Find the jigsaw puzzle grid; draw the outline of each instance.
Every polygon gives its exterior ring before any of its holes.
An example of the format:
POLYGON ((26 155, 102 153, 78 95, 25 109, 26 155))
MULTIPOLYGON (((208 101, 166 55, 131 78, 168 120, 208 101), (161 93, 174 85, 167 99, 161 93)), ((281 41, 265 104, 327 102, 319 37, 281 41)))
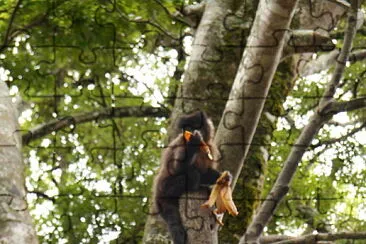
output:
MULTIPOLYGON (((50 168, 42 173, 53 175, 52 171, 58 168, 66 167, 67 158, 62 158, 57 154, 64 155, 68 153, 79 154, 82 162, 86 157, 80 155, 86 154, 91 155, 83 164, 89 164, 100 165, 100 171, 105 170, 107 163, 103 162, 104 158, 110 157, 114 168, 124 171, 116 180, 115 192, 108 194, 90 193, 98 202, 98 198, 106 198, 115 199, 120 198, 131 199, 131 204, 141 203, 141 212, 145 215, 149 214, 148 197, 134 192, 125 193, 122 181, 136 180, 135 169, 128 164, 129 156, 121 149, 122 145, 128 146, 131 141, 122 141, 121 134, 121 124, 115 119, 107 119, 110 114, 125 112, 117 109, 118 105, 124 105, 124 100, 135 99, 140 102, 141 109, 145 109, 146 101, 145 95, 133 95, 124 91, 120 87, 132 82, 137 89, 143 87, 146 93, 153 93, 153 83, 146 83, 132 76, 139 76, 139 71, 129 73, 118 67, 121 60, 132 58, 124 56, 124 51, 132 49, 137 46, 150 44, 138 42, 128 45, 118 37, 119 33, 112 20, 144 22, 144 20, 133 20, 123 14, 114 1, 103 3, 96 1, 94 16, 87 16, 94 19, 94 25, 83 28, 76 28, 75 19, 71 12, 62 14, 57 11, 57 4, 54 0, 53 5, 47 12, 44 18, 55 19, 64 19, 64 26, 51 26, 48 33, 38 33, 37 28, 23 29, 16 30, 25 34, 27 41, 32 42, 32 51, 35 57, 39 57, 38 63, 29 64, 34 66, 39 79, 27 79, 26 71, 21 79, 15 77, 13 81, 7 81, 8 85, 19 84, 19 92, 28 103, 43 101, 48 104, 48 111, 37 111, 33 113, 35 119, 38 114, 49 113, 49 127, 43 127, 44 132, 37 131, 37 137, 33 137, 34 131, 22 131, 23 137, 23 146, 27 151, 42 155, 44 159, 48 157, 48 164, 55 168, 50 168), (92 112, 93 104, 97 104, 102 107, 91 121, 99 126, 98 130, 104 131, 113 140, 94 144, 74 146, 65 143, 66 138, 81 128, 86 129, 80 121, 85 118, 81 116, 71 116, 69 112, 64 109, 64 104, 80 101, 87 98, 90 102, 89 108, 92 112), (100 69, 105 68, 106 72, 119 70, 121 75, 113 83, 113 77, 102 77, 94 76, 82 77, 76 72, 57 70, 60 62, 65 62, 65 57, 60 54, 66 51, 70 54, 68 58, 78 60, 79 66, 73 68, 76 70, 81 67, 83 71, 93 68, 95 64, 101 65, 100 69), (47 134, 47 130, 55 130, 47 141, 35 140, 47 134), (101 41, 93 40, 89 32, 97 33, 102 36, 101 41), (109 63, 100 64, 99 57, 108 57, 109 63), (80 32, 79 40, 75 40, 68 35, 80 32), (32 36, 38 36, 38 43, 33 41, 32 36), (63 83, 63 78, 69 81, 63 83), (106 84, 105 80, 111 80, 106 84)), ((330 214, 322 210, 322 205, 329 202, 344 201, 344 195, 325 195, 320 184, 315 198, 306 196, 286 198, 282 205, 288 209, 286 216, 275 215, 276 218, 290 218, 296 211, 290 206, 290 202, 307 200, 315 203, 318 212, 322 215, 330 214)), ((138 149, 139 153, 148 148, 161 152, 163 145, 153 142, 158 139, 165 141, 160 129, 155 126, 149 130, 141 131, 139 135, 130 135, 141 137, 145 143, 144 147, 138 149)), ((310 11, 314 22, 334 18, 331 12, 316 13, 313 1, 309 1, 309 7, 299 11, 310 11)), ((57 196, 71 201, 86 192, 77 188, 75 192, 57 196)), ((312 60, 312 55, 303 55, 297 64, 299 70, 312 60)), ((99 211, 112 214, 119 212, 124 207, 118 206, 116 199, 115 204, 108 209, 102 209, 99 211)), ((22 14, 31 10, 23 7, 15 17, 15 23, 22 23, 22 14)), ((14 49, 18 44, 14 41, 3 45, 2 52, 14 49)), ((164 117, 170 114, 167 108, 163 107, 152 111, 164 117)), ((336 50, 336 46, 329 43, 321 47, 325 51, 336 50)), ((319 97, 310 96, 301 98, 313 100, 315 105, 322 94, 319 91, 319 97)), ((221 87, 215 87, 219 94, 227 94, 228 90, 221 87)), ((175 100, 174 96, 161 97, 165 102, 175 100)), ((236 48, 243 50, 245 43, 244 39, 235 43, 242 43, 236 48)), ((221 62, 218 60, 209 58, 204 58, 205 62, 221 62)), ((243 18, 232 14, 228 14, 228 19, 243 18)), ((296 40, 289 40, 289 45, 293 45, 296 50, 296 40)), ((136 162, 140 169, 144 169, 143 162, 136 162)), ((355 46, 353 50, 364 49, 364 46, 355 46)), ((155 27, 156 33, 167 34, 155 27)), ((365 71, 355 75, 363 78, 365 71)), ((76 144, 83 138, 73 138, 76 144)), ((226 49, 222 46, 218 53, 226 49)), ((36 1, 35 4, 42 4, 42 1, 36 1)), ((234 28, 226 31, 238 31, 234 28)), ((329 31, 322 28, 323 33, 329 31)), ((39 193, 36 197, 43 197, 39 193)), ((224 104, 226 99, 221 99, 224 104)), ((290 133, 288 138, 293 137, 290 133)), ((241 200, 235 199, 236 203, 241 200)))

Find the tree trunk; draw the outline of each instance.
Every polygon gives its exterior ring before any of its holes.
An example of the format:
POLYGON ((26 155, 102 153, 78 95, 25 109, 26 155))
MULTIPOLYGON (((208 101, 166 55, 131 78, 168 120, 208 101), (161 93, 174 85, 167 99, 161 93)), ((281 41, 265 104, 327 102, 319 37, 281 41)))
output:
POLYGON ((180 115, 189 113, 195 110, 200 109, 206 112, 213 121, 216 127, 220 119, 232 84, 242 55, 242 50, 245 40, 242 35, 242 31, 237 29, 231 30, 226 25, 233 17, 237 18, 234 14, 239 6, 245 3, 243 0, 238 1, 230 0, 212 0, 206 2, 205 10, 199 25, 197 29, 193 43, 188 65, 184 73, 184 77, 183 82, 178 91, 175 101, 174 110, 172 111, 171 122, 169 133, 170 138, 174 138, 179 132, 173 127, 175 121, 180 115))
POLYGON ((200 205, 204 203, 208 199, 209 195, 207 191, 203 190, 201 191, 187 194, 180 198, 180 209, 182 221, 186 230, 187 230, 188 243, 193 244, 198 243, 207 244, 211 244, 216 242, 216 237, 213 232, 215 223, 215 220, 210 210, 205 208, 206 209, 200 208, 200 205))
POLYGON ((0 170, 0 243, 29 244, 38 243, 38 242, 27 207, 25 186, 24 179, 24 167, 21 154, 21 140, 18 125, 15 107, 12 103, 8 88, 4 81, 0 81, 0 170))
MULTIPOLYGON (((212 0, 206 2, 205 10, 199 25, 196 31, 189 62, 184 74, 183 82, 178 91, 171 117, 171 125, 168 131, 169 138, 169 142, 181 132, 174 127, 175 121, 180 115, 199 109, 206 112, 211 118, 216 126, 220 119, 241 57, 243 44, 245 40, 242 34, 242 30, 235 28, 231 29, 224 26, 233 18, 238 18, 234 13, 243 5, 245 1, 224 0, 212 0)), ((188 194, 184 199, 180 201, 180 205, 185 209, 190 208, 186 211, 182 211, 181 216, 183 220, 191 219, 192 216, 203 221, 188 221, 188 236, 189 240, 205 240, 205 243, 211 243, 212 237, 212 219, 211 214, 200 210, 200 205, 208 196, 202 193, 192 193, 192 195, 188 194), (199 201, 194 199, 202 199, 199 201), (188 211, 189 216, 186 215, 188 211)), ((166 227, 162 220, 157 214, 150 211, 150 215, 145 226, 144 237, 144 243, 169 243, 169 235, 166 231, 166 227)))
POLYGON ((276 128, 277 120, 284 113, 283 104, 293 87, 296 75, 295 69, 296 65, 295 58, 289 57, 279 64, 277 71, 273 79, 273 83, 269 91, 268 98, 265 103, 263 111, 249 150, 246 160, 237 182, 233 195, 236 205, 239 210, 239 215, 235 217, 227 216, 224 220, 224 225, 220 232, 220 241, 227 243, 234 243, 238 242, 239 237, 243 235, 251 221, 260 202, 262 192, 264 184, 264 180, 266 173, 270 146, 272 135, 276 128))
POLYGON ((215 142, 222 153, 222 161, 220 165, 221 168, 232 172, 234 176, 233 185, 234 187, 242 168, 245 158, 247 154, 265 102, 276 69, 281 57, 284 44, 284 39, 294 13, 297 1, 287 0, 278 0, 274 1, 261 1, 259 5, 250 35, 238 71, 215 138, 215 142))

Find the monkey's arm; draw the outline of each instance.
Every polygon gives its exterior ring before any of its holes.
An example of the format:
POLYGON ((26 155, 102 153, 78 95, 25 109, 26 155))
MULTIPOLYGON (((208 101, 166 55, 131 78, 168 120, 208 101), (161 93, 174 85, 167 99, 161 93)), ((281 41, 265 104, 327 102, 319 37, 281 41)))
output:
POLYGON ((206 173, 205 173, 201 175, 200 184, 203 185, 211 185, 215 184, 217 179, 219 178, 221 174, 217 170, 210 168, 208 168, 206 173))
POLYGON ((198 131, 194 131, 191 136, 190 140, 186 141, 183 135, 182 135, 184 143, 184 148, 179 148, 182 150, 176 150, 175 153, 176 153, 175 158, 180 159, 177 163, 177 173, 183 173, 191 171, 194 166, 194 161, 198 152, 199 152, 200 148, 200 143, 202 139, 201 135, 198 131))

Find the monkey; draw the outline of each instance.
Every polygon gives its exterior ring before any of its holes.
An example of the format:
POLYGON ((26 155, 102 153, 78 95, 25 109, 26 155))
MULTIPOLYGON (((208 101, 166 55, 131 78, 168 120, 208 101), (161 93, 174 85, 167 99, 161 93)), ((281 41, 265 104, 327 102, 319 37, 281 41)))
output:
POLYGON ((154 188, 154 202, 156 210, 167 224, 169 232, 175 244, 185 244, 187 239, 187 235, 181 220, 179 210, 179 199, 182 194, 188 192, 196 191, 203 187, 215 184, 216 180, 219 178, 220 174, 216 169, 214 159, 210 154, 217 155, 218 149, 213 145, 214 127, 212 121, 208 117, 205 112, 197 111, 181 117, 177 120, 176 128, 183 130, 168 146, 162 153, 161 160, 160 169, 155 179, 154 188), (202 145, 209 148, 208 150, 202 150, 202 145), (189 135, 189 141, 185 136, 188 131, 189 135))

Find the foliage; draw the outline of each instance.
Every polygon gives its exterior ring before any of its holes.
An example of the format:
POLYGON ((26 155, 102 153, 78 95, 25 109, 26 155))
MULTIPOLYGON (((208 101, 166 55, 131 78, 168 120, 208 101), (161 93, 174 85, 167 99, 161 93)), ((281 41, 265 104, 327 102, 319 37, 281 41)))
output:
MULTIPOLYGON (((182 0, 114 1, 76 1, 25 1, 3 0, 0 6, 0 63, 1 79, 7 82, 17 103, 23 111, 20 115, 21 130, 25 131, 52 120, 73 119, 73 115, 107 108, 153 106, 168 109, 171 104, 167 98, 171 90, 181 77, 176 75, 176 69, 184 67, 184 60, 178 57, 179 50, 184 49, 183 43, 190 30, 183 20, 173 15, 174 11, 191 2, 182 0)), ((100 118, 83 124, 73 124, 67 128, 33 141, 23 147, 24 159, 27 165, 26 185, 29 192, 28 201, 40 239, 42 243, 92 243, 118 239, 122 243, 135 243, 141 241, 149 208, 152 182, 157 168, 161 151, 165 144, 166 129, 169 121, 165 118, 100 118)), ((366 223, 365 201, 366 191, 364 180, 366 174, 365 161, 366 150, 364 146, 365 129, 346 137, 342 136, 363 125, 365 120, 365 109, 333 118, 339 123, 327 124, 321 131, 301 163, 288 195, 267 229, 268 234, 290 234, 316 231, 355 231, 365 229, 366 223), (353 123, 341 126, 342 120, 353 123)), ((265 187, 261 195, 265 197, 283 165, 290 149, 317 103, 332 70, 328 69, 313 77, 297 78, 295 87, 286 98, 272 94, 276 101, 282 105, 272 109, 278 121, 269 146, 270 155, 265 177, 265 187)), ((344 84, 337 93, 340 100, 365 95, 365 63, 359 62, 351 65, 346 69, 344 84)), ((365 46, 365 37, 363 32, 356 37, 355 50, 365 46)), ((287 80, 278 72, 278 79, 287 80)))
MULTIPOLYGON (((175 61, 172 54, 154 46, 161 34, 159 28, 168 29, 171 35, 178 38, 183 25, 173 22, 157 1, 125 1, 117 3, 106 1, 26 1, 22 2, 6 1, 1 7, 0 34, 4 44, 2 48, 1 67, 9 73, 5 79, 24 110, 20 118, 22 130, 28 130, 53 119, 72 119, 74 115, 104 108, 157 105, 162 99, 163 94, 175 68, 163 68, 175 61), (154 96, 160 96, 157 101, 154 96)), ((144 220, 149 212, 148 208, 153 176, 158 164, 165 134, 166 122, 165 118, 125 118, 121 119, 98 119, 86 124, 73 124, 67 128, 31 142, 23 148, 25 161, 28 166, 26 183, 29 193, 28 199, 41 242, 54 243, 94 243, 120 235, 121 242, 134 242, 142 237, 144 220)), ((167 1, 164 6, 172 10, 171 2, 167 1)))

